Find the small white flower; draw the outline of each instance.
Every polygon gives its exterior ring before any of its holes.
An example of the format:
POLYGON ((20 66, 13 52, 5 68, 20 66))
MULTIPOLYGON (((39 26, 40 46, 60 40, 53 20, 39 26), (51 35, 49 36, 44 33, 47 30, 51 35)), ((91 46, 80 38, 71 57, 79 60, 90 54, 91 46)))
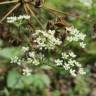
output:
POLYGON ((27 63, 29 64, 33 62, 32 58, 27 58, 27 63))
POLYGON ((83 41, 84 41, 84 40, 86 36, 85 34, 81 33, 79 33, 78 38, 83 41))
POLYGON ((15 21, 13 20, 7 20, 7 23, 13 23, 15 21))
POLYGON ((86 73, 84 70, 84 68, 79 68, 79 72, 78 73, 82 75, 85 75, 86 73))
POLYGON ((40 64, 39 60, 34 59, 32 63, 35 65, 39 65, 40 64))
POLYGON ((76 71, 71 69, 70 70, 70 74, 75 77, 77 76, 76 71))
POLYGON ((18 58, 17 65, 21 65, 22 63, 23 62, 19 59, 18 58))
POLYGON ((66 63, 65 62, 63 66, 65 70, 69 70, 70 69, 70 65, 66 63))
POLYGON ((32 70, 27 67, 22 70, 23 71, 23 75, 30 76, 32 71, 32 70))
POLYGON ((30 15, 23 15, 23 19, 30 19, 30 15))
POLYGON ((35 58, 35 52, 29 52, 29 56, 33 58, 35 58))
POLYGON ((87 47, 86 46, 86 44, 82 42, 80 42, 80 46, 83 48, 87 47))
POLYGON ((69 59, 68 61, 68 65, 69 63, 71 66, 75 66, 74 65, 75 60, 69 59))
POLYGON ((63 62, 62 60, 58 59, 56 59, 55 62, 57 66, 61 66, 63 62))
POLYGON ((29 47, 22 47, 22 50, 24 53, 28 51, 29 49, 29 47))
POLYGON ((62 53, 62 58, 64 59, 68 59, 69 55, 66 53, 62 53))
POLYGON ((78 67, 81 67, 81 64, 79 62, 75 61, 75 65, 78 67))
POLYGON ((68 37, 70 36, 67 36, 66 40, 70 42, 74 41, 73 40, 73 37, 72 36, 68 37))
POLYGON ((23 19, 23 15, 21 15, 17 17, 17 20, 19 20, 23 19))
POLYGON ((16 56, 11 58, 11 62, 9 63, 17 63, 18 61, 18 57, 16 56))
POLYGON ((73 58, 77 57, 76 56, 72 51, 70 53, 69 51, 69 56, 73 58))

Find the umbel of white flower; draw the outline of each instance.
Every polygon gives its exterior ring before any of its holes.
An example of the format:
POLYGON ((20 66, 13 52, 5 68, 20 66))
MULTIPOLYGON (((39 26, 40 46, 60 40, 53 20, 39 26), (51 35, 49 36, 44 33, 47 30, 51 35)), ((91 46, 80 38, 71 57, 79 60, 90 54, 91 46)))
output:
POLYGON ((27 76, 31 75, 32 71, 32 67, 31 69, 30 65, 34 66, 32 65, 37 66, 38 66, 44 58, 44 55, 40 53, 37 54, 35 51, 31 51, 30 52, 29 47, 22 47, 21 53, 22 52, 24 54, 28 53, 27 54, 26 59, 25 57, 21 57, 21 58, 16 56, 11 58, 11 62, 9 63, 16 64, 19 66, 22 66, 22 74, 27 76))
POLYGON ((25 19, 26 20, 30 19, 30 16, 28 15, 20 15, 17 17, 15 16, 7 17, 7 23, 13 23, 20 20, 25 19))
POLYGON ((54 48, 62 43, 62 41, 58 38, 55 37, 55 30, 50 30, 46 31, 40 30, 36 30, 36 34, 35 32, 34 35, 36 38, 34 41, 36 44, 37 42, 37 47, 41 49, 42 51, 42 48, 48 49, 51 50, 49 49, 54 49, 54 48))
POLYGON ((85 48, 86 46, 86 44, 84 42, 86 35, 82 33, 78 32, 80 31, 78 30, 72 26, 70 27, 66 27, 66 30, 69 34, 66 39, 67 41, 71 42, 75 42, 79 43, 80 47, 85 48))
POLYGON ((57 66, 61 66, 65 69, 64 70, 68 71, 71 75, 75 77, 75 76, 79 75, 83 75, 86 74, 86 73, 82 67, 80 63, 75 60, 76 56, 71 50, 70 52, 66 53, 67 52, 63 52, 61 55, 61 58, 59 59, 57 59, 54 61, 57 66), (75 69, 78 68, 78 70, 75 69))

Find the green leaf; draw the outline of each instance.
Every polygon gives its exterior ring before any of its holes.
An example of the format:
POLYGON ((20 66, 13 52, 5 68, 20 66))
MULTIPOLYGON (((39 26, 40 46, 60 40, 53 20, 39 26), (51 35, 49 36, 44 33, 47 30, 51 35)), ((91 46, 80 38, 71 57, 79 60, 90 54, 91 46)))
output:
POLYGON ((60 96, 60 92, 57 90, 56 90, 52 92, 52 96, 60 96))
POLYGON ((7 58, 5 59, 10 59, 12 57, 21 55, 21 51, 20 48, 16 47, 12 47, 10 48, 6 48, 0 49, 0 57, 7 58))
POLYGON ((76 93, 77 91, 80 95, 81 96, 86 96, 87 93, 88 95, 89 90, 88 83, 87 85, 86 77, 82 76, 77 76, 75 80, 75 84, 76 84, 74 91, 75 90, 76 93))
POLYGON ((33 80, 33 75, 28 76, 26 77, 27 76, 22 76, 22 81, 24 85, 24 87, 28 87, 32 84, 33 80))
POLYGON ((41 89, 41 88, 48 87, 50 83, 50 80, 47 75, 43 74, 35 74, 25 77, 27 76, 23 76, 18 73, 19 72, 14 71, 10 71, 8 74, 7 81, 7 85, 9 88, 16 89, 20 89, 29 88, 32 84, 36 89, 37 87, 41 89))
POLYGON ((33 80, 33 76, 31 75, 26 77, 26 76, 19 75, 21 74, 16 71, 10 71, 8 74, 7 82, 7 86, 10 88, 15 89, 24 89, 25 87, 29 87, 31 84, 33 80))
POLYGON ((45 87, 48 87, 50 83, 50 80, 48 76, 44 74, 37 74, 33 76, 33 83, 31 83, 35 86, 33 87, 37 87, 41 89, 45 87))
POLYGON ((7 82, 7 86, 10 88, 15 89, 21 89, 25 86, 24 85, 21 78, 22 78, 20 74, 18 72, 14 71, 10 71, 8 74, 7 82))

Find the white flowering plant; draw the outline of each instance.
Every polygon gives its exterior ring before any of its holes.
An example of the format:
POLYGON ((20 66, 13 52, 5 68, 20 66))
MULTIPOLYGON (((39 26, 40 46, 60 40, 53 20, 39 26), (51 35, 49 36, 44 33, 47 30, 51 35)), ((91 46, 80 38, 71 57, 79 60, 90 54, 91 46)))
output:
MULTIPOLYGON (((16 57, 11 58, 11 62, 12 64, 16 64, 19 68, 20 66, 21 73, 28 76, 32 74, 32 72, 33 72, 39 68, 43 69, 42 68, 42 66, 48 66, 54 69, 54 68, 62 70, 64 70, 64 72, 73 76, 74 77, 76 77, 78 75, 85 75, 86 73, 82 65, 78 60, 77 62, 77 56, 73 50, 67 47, 72 43, 75 43, 80 46, 80 47, 84 49, 86 47, 86 43, 84 42, 86 35, 82 33, 78 30, 72 26, 70 27, 66 27, 62 33, 66 33, 67 34, 65 38, 62 36, 56 36, 56 32, 58 32, 58 30, 50 30, 52 29, 46 30, 34 30, 34 33, 31 34, 31 38, 32 40, 29 47, 29 45, 25 46, 27 47, 23 46, 22 49, 23 56, 19 57, 14 56, 16 57), (62 39, 63 37, 63 41, 62 39)), ((12 23, 14 24, 18 19, 18 21, 24 19, 30 19, 30 16, 27 16, 27 18, 24 14, 24 16, 14 17, 8 17, 8 23, 12 23)), ((21 22, 23 22, 22 20, 21 22)))
POLYGON ((1 7, 0 16, 0 86, 0 96, 28 96, 81 96, 94 95, 95 76, 96 70, 96 32, 96 4, 96 0, 4 0, 0 2, 0 9, 1 7))

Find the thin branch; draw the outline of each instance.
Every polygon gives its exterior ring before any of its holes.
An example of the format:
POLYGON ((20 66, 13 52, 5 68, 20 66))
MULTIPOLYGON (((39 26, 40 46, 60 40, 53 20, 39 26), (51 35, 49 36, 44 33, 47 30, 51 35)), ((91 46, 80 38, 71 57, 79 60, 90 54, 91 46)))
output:
POLYGON ((50 8, 46 6, 42 6, 42 8, 55 12, 59 13, 70 16, 75 16, 66 12, 61 11, 51 8, 50 8))
MULTIPOLYGON (((26 5, 26 2, 24 5, 24 9, 27 15, 29 15, 30 14, 28 9, 26 5)), ((30 20, 28 20, 28 22, 31 28, 33 28, 33 27, 30 22, 30 20)))
MULTIPOLYGON (((82 21, 85 22, 86 22, 85 18, 83 19, 84 18, 80 18, 80 16, 76 16, 76 15, 65 12, 54 9, 50 8, 46 6, 42 6, 42 8, 43 8, 50 11, 55 14, 56 12, 62 14, 69 16, 76 17, 78 19, 84 20, 82 21)), ((90 22, 92 22, 91 18, 89 21, 90 22)))
POLYGON ((28 9, 26 5, 26 3, 24 3, 23 7, 24 5, 24 9, 27 15, 28 13, 29 15, 28 9))
POLYGON ((45 29, 43 26, 34 13, 31 9, 29 5, 27 3, 26 5, 28 9, 32 15, 42 28, 43 29, 45 29))
POLYGON ((1 20, 0 21, 1 24, 3 20, 4 21, 8 15, 10 15, 14 10, 20 6, 20 3, 19 3, 14 6, 13 7, 1 20))
POLYGON ((9 4, 13 3, 17 3, 19 1, 17 0, 13 0, 15 1, 10 1, 0 2, 0 5, 9 4))

